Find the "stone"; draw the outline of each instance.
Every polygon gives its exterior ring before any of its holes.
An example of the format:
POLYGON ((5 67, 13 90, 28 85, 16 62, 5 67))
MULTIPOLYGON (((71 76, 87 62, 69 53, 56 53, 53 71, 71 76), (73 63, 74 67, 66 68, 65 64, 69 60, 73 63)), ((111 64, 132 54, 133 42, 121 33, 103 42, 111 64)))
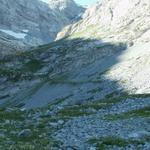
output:
POLYGON ((12 122, 9 120, 5 120, 5 124, 10 124, 12 122))
POLYGON ((5 138, 5 134, 4 133, 0 133, 0 138, 5 138))
POLYGON ((25 112, 26 110, 26 108, 21 108, 20 111, 25 112))
POLYGON ((96 150, 96 148, 94 147, 90 147, 90 150, 96 150))
POLYGON ((52 115, 52 111, 48 110, 47 110, 45 114, 45 116, 51 116, 52 115))
POLYGON ((56 128, 58 125, 58 123, 54 122, 50 122, 49 125, 56 128))
POLYGON ((85 110, 87 111, 85 112, 90 113, 96 113, 96 110, 93 108, 89 108, 85 110))
POLYGON ((18 137, 23 138, 27 138, 32 136, 32 131, 29 129, 25 129, 21 131, 18 135, 18 137))
POLYGON ((58 123, 59 124, 61 125, 64 124, 64 120, 59 120, 58 123))

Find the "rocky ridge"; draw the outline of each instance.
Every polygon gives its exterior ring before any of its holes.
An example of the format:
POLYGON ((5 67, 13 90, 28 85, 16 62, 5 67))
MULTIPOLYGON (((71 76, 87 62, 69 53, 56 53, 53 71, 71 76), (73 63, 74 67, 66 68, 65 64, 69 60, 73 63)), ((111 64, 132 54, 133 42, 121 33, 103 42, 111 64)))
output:
POLYGON ((55 38, 58 32, 65 26, 71 23, 76 20, 78 15, 84 11, 82 7, 77 5, 73 0, 55 1, 49 1, 49 4, 43 2, 39 0, 31 0, 33 1, 27 0, 18 0, 20 1, 14 0, 1 0, 0 3, 0 35, 1 51, 0 53, 2 56, 9 53, 13 53, 14 51, 18 51, 27 49, 30 47, 36 46, 48 43, 54 41, 55 38), (58 4, 58 3, 63 2, 61 8, 58 4), (70 11, 69 16, 67 12, 67 11, 70 11), (71 8, 73 7, 74 9, 71 8))

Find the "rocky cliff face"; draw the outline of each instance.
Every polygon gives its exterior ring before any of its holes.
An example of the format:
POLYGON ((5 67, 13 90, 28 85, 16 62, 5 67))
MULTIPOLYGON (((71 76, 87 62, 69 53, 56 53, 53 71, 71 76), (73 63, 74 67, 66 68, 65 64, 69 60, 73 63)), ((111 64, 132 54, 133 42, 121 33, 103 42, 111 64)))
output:
MULTIPOLYGON (((148 0, 141 1, 139 0, 114 0, 110 1, 106 0, 103 0, 98 3, 87 9, 83 16, 83 19, 79 22, 74 24, 67 27, 61 32, 59 33, 57 37, 58 39, 65 36, 70 35, 74 37, 95 38, 103 39, 106 38, 110 40, 114 40, 129 41, 136 40, 143 35, 149 35, 150 17, 149 18, 150 11, 149 9, 150 5, 148 0)), ((148 39, 144 39, 147 40, 148 42, 148 39)))
POLYGON ((67 0, 49 1, 49 5, 39 0, 14 0, 0 0, 0 35, 1 51, 0 53, 8 53, 8 48, 11 52, 12 51, 20 49, 25 49, 25 47, 30 46, 35 46, 51 42, 55 39, 57 33, 65 26, 71 23, 79 14, 83 12, 84 9, 78 6, 71 0, 67 0), (60 7, 59 3, 63 4, 60 7), (65 12, 70 12, 68 13, 65 12))
POLYGON ((81 18, 80 17, 82 13, 83 15, 84 10, 85 9, 80 6, 77 7, 77 4, 72 0, 49 0, 49 7, 54 10, 54 9, 58 12, 60 12, 69 19, 72 20, 81 18))
POLYGON ((0 109, 0 123, 1 133, 0 148, 13 149, 43 149, 49 149, 97 150, 101 149, 114 150, 134 150, 139 149, 146 150, 150 149, 149 137, 150 95, 150 84, 149 80, 150 74, 150 39, 149 35, 150 31, 149 17, 150 5, 149 0, 103 0, 86 11, 82 20, 66 28, 62 32, 58 34, 58 38, 66 37, 52 43, 40 46, 29 51, 9 55, 0 60, 0 105, 3 109, 0 109))

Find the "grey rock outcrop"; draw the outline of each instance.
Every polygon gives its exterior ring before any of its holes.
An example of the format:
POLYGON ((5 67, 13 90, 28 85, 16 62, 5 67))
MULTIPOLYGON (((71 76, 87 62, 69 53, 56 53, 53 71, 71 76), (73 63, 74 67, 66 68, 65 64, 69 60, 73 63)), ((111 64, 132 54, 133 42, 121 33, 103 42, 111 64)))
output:
POLYGON ((0 54, 6 54, 11 51, 22 49, 23 50, 29 47, 30 46, 35 46, 45 44, 50 42, 54 40, 58 32, 65 26, 71 23, 80 13, 84 11, 84 9, 76 4, 73 0, 67 0, 49 1, 49 4, 43 2, 39 0, 5 0, 0 0, 0 37, 1 49, 0 54), (61 5, 61 7, 59 3, 63 4, 61 5))

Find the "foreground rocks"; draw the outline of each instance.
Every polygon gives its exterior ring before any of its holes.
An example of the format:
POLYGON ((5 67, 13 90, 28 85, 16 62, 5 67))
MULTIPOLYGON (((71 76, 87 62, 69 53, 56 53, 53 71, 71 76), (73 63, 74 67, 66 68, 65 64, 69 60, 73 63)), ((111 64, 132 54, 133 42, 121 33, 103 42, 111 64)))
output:
POLYGON ((124 150, 129 149, 133 150, 138 149, 147 150, 150 148, 149 135, 150 137, 149 129, 149 117, 150 113, 149 108, 150 104, 149 102, 150 96, 145 94, 145 99, 143 95, 124 95, 123 93, 119 96, 107 97, 103 100, 96 101, 86 104, 71 106, 65 106, 65 101, 50 105, 42 108, 30 110, 25 110, 18 108, 12 108, 7 110, 3 109, 0 110, 0 138, 1 136, 0 144, 0 148, 13 149, 19 150, 26 149, 32 150, 36 148, 47 150, 51 149, 54 150, 72 149, 81 150, 94 150, 105 149, 124 150), (96 111, 85 111, 90 109, 94 110, 96 111), (139 101, 144 101, 141 103, 137 102, 139 101), (57 108, 61 108, 62 109, 56 109, 57 108))

